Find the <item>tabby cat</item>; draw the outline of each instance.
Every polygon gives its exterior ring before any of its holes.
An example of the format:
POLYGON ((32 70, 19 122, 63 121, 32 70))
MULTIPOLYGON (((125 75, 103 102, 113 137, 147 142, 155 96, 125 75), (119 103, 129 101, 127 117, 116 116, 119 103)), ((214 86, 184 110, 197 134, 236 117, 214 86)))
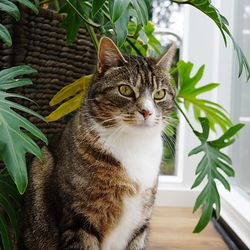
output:
POLYGON ((43 149, 45 156, 45 161, 34 160, 30 170, 30 177, 29 184, 25 198, 23 237, 25 244, 25 249, 32 250, 83 250, 87 249, 94 250, 136 250, 146 249, 151 214, 157 187, 157 181, 163 146, 161 136, 163 128, 170 115, 174 100, 174 92, 169 82, 169 75, 168 71, 176 48, 173 46, 157 60, 138 56, 123 56, 113 42, 108 38, 102 38, 99 45, 97 69, 84 101, 80 109, 66 127, 56 146, 43 149))

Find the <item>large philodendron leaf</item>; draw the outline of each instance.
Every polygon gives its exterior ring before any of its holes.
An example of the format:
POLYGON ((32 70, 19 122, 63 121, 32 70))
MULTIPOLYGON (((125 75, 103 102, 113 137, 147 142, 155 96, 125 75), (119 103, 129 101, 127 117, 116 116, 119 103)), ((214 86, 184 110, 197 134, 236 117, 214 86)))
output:
POLYGON ((217 218, 219 218, 220 212, 220 199, 219 194, 217 188, 216 180, 222 183, 223 186, 228 190, 230 190, 230 186, 225 176, 231 177, 234 176, 234 171, 232 168, 232 162, 229 156, 220 151, 222 149, 230 145, 235 141, 234 137, 238 132, 244 125, 242 124, 238 124, 229 128, 221 137, 217 139, 212 141, 208 141, 209 134, 210 130, 208 118, 199 118, 200 123, 202 127, 203 132, 194 131, 194 132, 202 144, 195 148, 189 153, 189 156, 200 153, 204 154, 196 169, 196 174, 197 176, 192 188, 194 188, 201 184, 201 183, 207 176, 207 182, 204 188, 196 200, 193 211, 195 212, 199 207, 203 206, 202 214, 200 219, 194 230, 195 234, 203 230, 210 220, 212 216, 213 207, 215 204, 216 214, 217 218))
POLYGON ((45 119, 35 112, 10 100, 12 97, 21 98, 26 98, 16 94, 12 94, 5 91, 20 86, 27 85, 33 83, 28 79, 14 79, 19 75, 35 73, 35 70, 28 66, 18 66, 0 71, 0 158, 4 163, 10 175, 14 181, 20 193, 24 193, 28 182, 25 157, 26 153, 30 153, 42 160, 43 155, 40 149, 30 136, 31 135, 47 143, 47 140, 43 133, 33 124, 14 110, 22 111, 41 119, 45 119))
POLYGON ((9 46, 13 45, 12 44, 12 40, 9 32, 6 27, 1 24, 0 25, 0 39, 9 46))
POLYGON ((225 132, 232 124, 230 120, 225 113, 225 111, 219 104, 203 99, 198 98, 199 95, 207 92, 212 90, 218 86, 218 83, 211 83, 201 87, 197 87, 197 85, 201 79, 203 75, 205 66, 201 66, 197 72, 191 77, 191 73, 194 65, 190 62, 178 61, 177 66, 179 77, 179 91, 177 97, 180 101, 183 100, 185 108, 188 109, 191 104, 192 104, 195 117, 197 120, 202 114, 205 114, 209 121, 212 129, 215 130, 215 124, 219 125, 225 132))
POLYGON ((1 0, 0 3, 0 11, 5 12, 14 18, 15 18, 16 21, 19 21, 20 19, 20 14, 19 10, 15 4, 11 1, 7 0, 1 0))
MULTIPOLYGON (((21 20, 20 19, 20 12, 15 2, 8 0, 0 0, 0 11, 3 12, 4 12, 13 17, 17 21, 21 20)), ((1 40, 9 46, 13 45, 12 44, 12 42, 10 34, 8 30, 4 25, 0 23, 0 40, 1 40)), ((37 14, 39 13, 38 8, 34 5, 32 1, 28 0, 17 0, 17 2, 18 2, 35 12, 37 14)))

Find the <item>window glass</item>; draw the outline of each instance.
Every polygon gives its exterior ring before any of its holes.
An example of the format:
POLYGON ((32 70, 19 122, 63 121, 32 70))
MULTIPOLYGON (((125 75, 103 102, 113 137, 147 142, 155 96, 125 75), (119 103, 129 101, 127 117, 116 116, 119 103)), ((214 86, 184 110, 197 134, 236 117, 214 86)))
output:
MULTIPOLYGON (((239 79, 236 79, 233 83, 236 90, 234 95, 235 101, 236 99, 233 109, 235 110, 235 114, 234 114, 238 121, 243 123, 246 125, 242 130, 239 135, 238 142, 234 145, 233 149, 234 157, 234 165, 236 173, 235 184, 243 190, 250 198, 250 81, 248 82, 245 81, 245 75, 239 79)), ((237 14, 238 20, 238 27, 240 27, 240 30, 238 30, 238 41, 242 48, 249 62, 250 58, 250 0, 243 0, 241 4, 237 14)), ((235 66, 237 69, 237 62, 235 59, 235 66)))

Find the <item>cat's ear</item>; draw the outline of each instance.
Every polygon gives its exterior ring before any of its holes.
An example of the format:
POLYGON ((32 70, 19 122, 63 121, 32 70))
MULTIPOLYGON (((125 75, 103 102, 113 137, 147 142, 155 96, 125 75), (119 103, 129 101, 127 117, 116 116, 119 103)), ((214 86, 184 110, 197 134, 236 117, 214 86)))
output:
POLYGON ((97 69, 99 73, 101 73, 105 70, 111 67, 115 67, 121 64, 122 63, 127 63, 127 62, 117 47, 112 40, 106 37, 102 37, 100 40, 99 44, 98 53, 98 62, 97 69))
POLYGON ((177 49, 177 47, 175 43, 174 43, 169 47, 170 48, 166 50, 158 60, 157 65, 165 69, 169 70, 170 68, 174 57, 177 49))

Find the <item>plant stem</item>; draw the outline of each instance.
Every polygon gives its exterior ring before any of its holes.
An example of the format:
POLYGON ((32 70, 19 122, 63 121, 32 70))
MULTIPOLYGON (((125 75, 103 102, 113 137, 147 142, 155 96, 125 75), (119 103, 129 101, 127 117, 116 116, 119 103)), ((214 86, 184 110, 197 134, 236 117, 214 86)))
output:
POLYGON ((143 56, 139 49, 135 46, 131 40, 127 37, 126 40, 130 45, 136 52, 137 54, 143 56))
POLYGON ((98 52, 99 42, 93 27, 89 25, 86 23, 86 29, 87 29, 92 41, 97 52, 98 52))
POLYGON ((190 127, 193 131, 194 133, 195 131, 195 130, 193 126, 184 112, 175 99, 175 104, 178 109, 184 117, 190 127))
POLYGON ((89 18, 85 18, 72 3, 68 0, 66 0, 66 1, 74 10, 83 21, 87 24, 93 27, 98 28, 100 27, 100 25, 95 23, 91 20, 89 18))

